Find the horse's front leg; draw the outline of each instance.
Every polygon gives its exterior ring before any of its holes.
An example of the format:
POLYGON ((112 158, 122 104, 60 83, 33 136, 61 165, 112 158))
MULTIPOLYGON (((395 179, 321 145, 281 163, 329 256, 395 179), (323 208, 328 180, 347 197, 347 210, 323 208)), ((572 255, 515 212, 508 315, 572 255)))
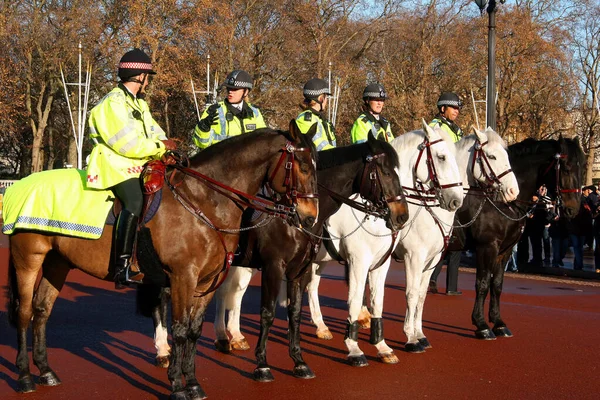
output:
POLYGON ((310 379, 316 376, 304 361, 301 353, 300 338, 301 311, 302 307, 302 296, 311 274, 308 267, 302 275, 293 280, 288 280, 287 285, 288 300, 289 342, 289 353, 295 364, 293 374, 296 377, 304 379, 310 379))
POLYGON ((223 353, 228 353, 232 350, 249 350, 250 347, 240 328, 241 306, 243 297, 249 285, 251 279, 255 271, 251 268, 241 267, 232 267, 227 278, 220 288, 216 291, 216 312, 214 328, 216 337, 215 344, 217 350, 223 353), (225 313, 228 308, 230 310, 227 325, 227 329, 225 323, 225 313), (232 336, 230 341, 227 331, 232 336))
POLYGON ((432 347, 425 335, 423 331, 423 323, 422 325, 423 318, 424 304, 425 302, 429 284, 431 277, 436 266, 441 258, 441 252, 434 256, 430 262, 426 265, 421 278, 419 289, 417 308, 415 320, 415 330, 418 342, 425 350, 432 347))
POLYGON ((316 334, 319 339, 328 340, 333 339, 333 336, 329 329, 324 322, 321 311, 318 290, 321 277, 320 275, 322 270, 325 266, 325 264, 312 263, 312 267, 310 273, 310 280, 307 286, 308 299, 312 322, 317 327, 316 334))
POLYGON ((502 291, 504 274, 504 267, 510 256, 510 250, 503 255, 499 255, 496 259, 493 271, 490 291, 489 320, 493 325, 492 332, 498 337, 513 337, 512 332, 507 327, 500 315, 500 299, 502 291))
POLYGON ((253 377, 256 381, 263 382, 269 382, 275 380, 267 363, 266 350, 266 346, 270 329, 274 321, 276 304, 277 298, 280 290, 280 286, 283 275, 283 262, 281 261, 276 265, 265 265, 262 272, 261 299, 261 314, 260 331, 255 354, 257 362, 257 366, 253 373, 253 377))
POLYGON ((487 340, 491 340, 495 339, 495 335, 490 329, 485 320, 484 313, 484 303, 489 289, 491 277, 491 268, 490 261, 495 263, 495 257, 494 250, 489 246, 478 246, 476 254, 477 259, 476 282, 475 289, 476 297, 472 315, 472 322, 476 327, 477 329, 475 333, 477 338, 487 340))
POLYGON ((376 347, 378 352, 377 356, 383 363, 390 364, 398 363, 399 359, 394 353, 392 348, 387 345, 384 338, 382 312, 383 314, 383 306, 385 286, 385 282, 390 265, 389 257, 380 267, 369 272, 369 284, 371 297, 370 302, 372 312, 370 322, 370 327, 371 331, 370 338, 370 343, 376 347))
POLYGON ((348 263, 349 273, 349 293, 348 297, 349 311, 349 317, 347 323, 346 332, 344 341, 349 351, 348 358, 350 365, 357 367, 362 367, 368 365, 367 359, 358 344, 358 333, 360 326, 358 321, 359 315, 363 305, 364 294, 370 263, 358 257, 349 257, 348 263))

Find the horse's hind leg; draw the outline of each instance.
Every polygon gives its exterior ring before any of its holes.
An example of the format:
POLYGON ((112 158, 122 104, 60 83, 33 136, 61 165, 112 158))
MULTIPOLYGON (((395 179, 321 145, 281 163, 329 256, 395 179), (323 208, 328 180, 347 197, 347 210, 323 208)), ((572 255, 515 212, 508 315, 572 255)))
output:
POLYGON ((500 315, 500 299, 502 291, 504 274, 504 267, 510 256, 510 251, 507 251, 504 255, 500 255, 496 258, 496 262, 494 266, 493 275, 491 283, 490 293, 489 320, 493 325, 492 331, 496 336, 505 337, 513 337, 512 333, 506 326, 500 315))
POLYGON ((170 295, 170 288, 162 288, 159 295, 160 303, 152 312, 152 317, 155 328, 155 334, 154 341, 157 354, 155 362, 157 367, 164 368, 168 368, 169 364, 169 357, 171 352, 171 348, 168 342, 168 335, 167 322, 168 306, 170 295))
POLYGON ((415 321, 415 331, 418 342, 425 349, 433 348, 423 332, 423 326, 422 322, 423 318, 424 305, 431 276, 441 257, 441 253, 434 256, 430 262, 426 265, 425 270, 422 274, 419 289, 417 307, 415 321))
POLYGON ((220 286, 215 295, 216 301, 216 313, 214 326, 216 339, 215 340, 215 346, 218 351, 226 354, 233 350, 247 350, 250 348, 247 341, 240 330, 240 319, 242 298, 248 287, 254 271, 250 268, 240 267, 232 267, 228 276, 224 283, 220 286), (228 322, 226 328, 225 321, 225 314, 227 309, 230 309, 228 322), (232 337, 230 341, 227 331, 232 337))
POLYGON ((184 356, 182 362, 182 372, 186 382, 185 391, 187 396, 186 399, 195 400, 205 399, 207 396, 197 380, 195 372, 195 361, 197 341, 201 335, 202 327, 204 320, 206 309, 211 300, 214 295, 214 291, 202 297, 195 297, 192 308, 193 311, 190 316, 190 323, 188 329, 187 340, 184 347, 184 356))
POLYGON ((313 262, 310 274, 311 279, 307 286, 308 298, 312 321, 317 328, 316 332, 318 339, 329 340, 333 339, 333 336, 329 329, 324 322, 320 307, 318 292, 318 289, 321 277, 320 272, 324 266, 313 262))
POLYGON ((39 384, 46 386, 55 386, 60 385, 61 381, 49 365, 47 357, 46 332, 46 326, 56 300, 65 282, 70 269, 69 264, 56 254, 50 253, 44 262, 42 278, 38 287, 33 303, 33 324, 32 328, 33 336, 33 361, 40 371, 39 384))
POLYGON ((10 293, 11 315, 14 315, 14 320, 17 330, 17 338, 18 346, 16 362, 16 366, 19 370, 18 385, 18 391, 23 393, 32 392, 36 390, 35 384, 30 371, 27 344, 27 332, 33 313, 32 305, 37 275, 42 266, 45 257, 48 250, 35 252, 27 248, 27 241, 28 237, 18 236, 13 236, 10 240, 11 257, 9 263, 10 293), (19 241, 22 237, 25 241, 22 249, 19 241))
POLYGON ((385 343, 383 331, 383 318, 382 320, 385 283, 390 264, 390 258, 378 268, 369 272, 369 284, 371 296, 371 308, 373 312, 370 321, 370 330, 371 328, 370 342, 378 349, 378 357, 383 363, 390 364, 398 363, 399 359, 394 353, 392 349, 385 343))
POLYGON ((496 262, 494 252, 492 248, 488 246, 479 246, 476 253, 477 261, 476 284, 476 297, 472 315, 472 322, 476 327, 477 329, 475 333, 477 338, 487 340, 491 340, 495 339, 495 335, 490 329, 485 320, 484 313, 484 303, 489 289, 491 277, 491 266, 489 265, 489 261, 496 262))
POLYGON ((304 379, 310 379, 315 377, 315 375, 302 358, 300 343, 300 329, 301 319, 302 297, 304 290, 310 278, 310 272, 307 267, 302 276, 287 282, 287 289, 289 301, 288 308, 289 332, 289 349, 290 355, 295 364, 293 374, 296 377, 304 379))

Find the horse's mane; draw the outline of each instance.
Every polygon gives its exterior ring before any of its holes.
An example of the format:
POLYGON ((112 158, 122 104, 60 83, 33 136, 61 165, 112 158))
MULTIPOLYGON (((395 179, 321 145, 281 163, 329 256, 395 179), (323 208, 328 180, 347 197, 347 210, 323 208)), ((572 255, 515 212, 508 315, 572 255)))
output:
MULTIPOLYGON (((213 145, 199 152, 192 157, 189 161, 193 164, 205 159, 217 155, 228 157, 227 152, 231 152, 234 148, 247 148, 245 147, 256 145, 255 141, 261 136, 276 135, 282 135, 289 141, 294 142, 288 131, 284 131, 270 128, 260 128, 251 132, 231 137, 213 145)), ((316 156, 317 153, 314 145, 310 139, 305 135, 301 134, 301 139, 302 147, 307 147, 311 148, 312 154, 316 156)))
MULTIPOLYGON (((485 132, 488 139, 488 143, 491 145, 498 145, 507 150, 508 148, 506 143, 504 139, 494 131, 488 128, 485 132)), ((460 148, 461 150, 465 148, 469 148, 477 141, 477 137, 475 133, 463 137, 460 141, 456 143, 456 146, 460 148)))
POLYGON ((379 141, 367 142, 346 146, 318 152, 319 157, 317 164, 317 170, 323 170, 342 165, 360 159, 364 159, 366 156, 384 153, 387 157, 391 157, 394 164, 398 166, 398 156, 396 152, 388 143, 378 140, 379 141))
MULTIPOLYGON (((415 148, 421 144, 426 138, 425 132, 422 130, 415 130, 404 133, 395 138, 392 142, 393 147, 399 152, 402 147, 411 148, 415 148)), ((447 143, 452 143, 452 139, 450 138, 449 134, 441 129, 436 130, 440 135, 443 140, 447 143)), ((448 146, 451 152, 455 155, 455 146, 448 146)))

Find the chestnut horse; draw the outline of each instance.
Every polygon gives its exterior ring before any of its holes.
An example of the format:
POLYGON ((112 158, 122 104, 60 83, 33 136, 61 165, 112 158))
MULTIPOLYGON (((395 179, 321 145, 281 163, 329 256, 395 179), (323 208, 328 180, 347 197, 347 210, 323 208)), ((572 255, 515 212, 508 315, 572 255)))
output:
MULTIPOLYGON (((162 203, 154 218, 147 224, 157 256, 171 282, 173 348, 168 373, 173 399, 200 399, 206 396, 195 375, 196 342, 200 336, 206 307, 212 298, 216 284, 226 273, 229 264, 223 260, 230 257, 238 242, 238 233, 243 211, 250 204, 239 199, 251 199, 265 183, 276 192, 293 199, 298 221, 305 227, 313 226, 318 217, 315 152, 310 133, 303 136, 292 122, 289 133, 267 129, 262 129, 221 142, 191 158, 188 169, 178 166, 174 180, 179 183, 163 191, 162 203)), ((77 268, 90 275, 105 280, 112 280, 115 271, 111 259, 112 229, 107 225, 98 241, 20 229, 10 236, 9 294, 11 322, 17 327, 18 349, 16 364, 19 371, 18 385, 21 392, 34 392, 35 386, 29 367, 26 330, 33 319, 33 361, 40 371, 40 385, 56 386, 61 382, 48 364, 46 342, 46 324, 53 306, 71 268, 77 268), (42 277, 36 290, 35 283, 41 269, 42 277)))

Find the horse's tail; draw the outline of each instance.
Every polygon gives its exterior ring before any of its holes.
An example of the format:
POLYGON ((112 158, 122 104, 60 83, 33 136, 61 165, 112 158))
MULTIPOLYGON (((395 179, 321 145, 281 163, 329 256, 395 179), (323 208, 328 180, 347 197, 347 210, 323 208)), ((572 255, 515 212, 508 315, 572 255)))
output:
POLYGON ((152 317, 153 310, 160 306, 161 302, 162 296, 161 297, 163 287, 158 285, 147 284, 137 285, 136 298, 137 313, 145 317, 152 317))
POLYGON ((11 326, 16 327, 17 325, 17 320, 20 303, 17 281, 16 269, 13 261, 12 256, 9 256, 8 277, 8 302, 7 306, 8 312, 8 320, 11 326))

